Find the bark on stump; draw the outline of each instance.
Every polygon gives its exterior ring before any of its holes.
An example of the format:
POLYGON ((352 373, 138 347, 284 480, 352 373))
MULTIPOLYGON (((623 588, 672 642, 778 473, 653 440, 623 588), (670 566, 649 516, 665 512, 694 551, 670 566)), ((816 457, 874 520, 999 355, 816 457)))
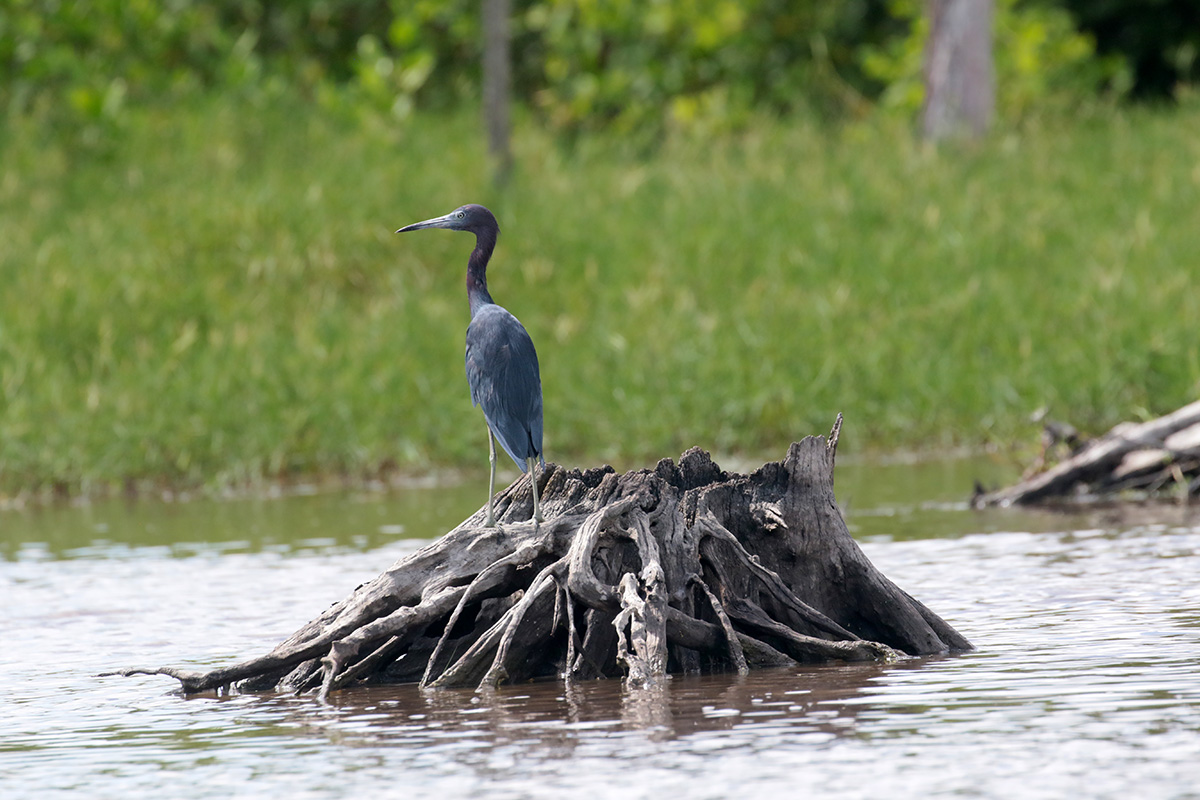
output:
POLYGON ((702 449, 692 448, 676 463, 664 458, 654 469, 618 474, 610 467, 580 471, 549 464, 540 477, 545 523, 529 523, 532 499, 528 477, 523 477, 496 497, 497 528, 483 528, 484 508, 435 542, 406 557, 307 624, 265 656, 204 673, 172 668, 124 670, 117 674, 164 674, 177 678, 187 693, 232 687, 242 691, 330 691, 362 683, 420 682, 430 687, 487 686, 551 676, 567 680, 626 675, 632 682, 647 683, 669 672, 723 671, 804 662, 883 660, 972 649, 966 638, 876 570, 851 538, 833 495, 833 469, 841 415, 829 438, 811 436, 791 445, 783 462, 769 462, 749 476, 724 473, 702 449))

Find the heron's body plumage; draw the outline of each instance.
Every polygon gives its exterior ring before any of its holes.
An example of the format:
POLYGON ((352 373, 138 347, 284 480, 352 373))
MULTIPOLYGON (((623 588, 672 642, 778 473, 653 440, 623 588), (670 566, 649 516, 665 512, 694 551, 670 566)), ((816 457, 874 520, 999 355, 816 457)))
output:
MULTIPOLYGON (((495 473, 494 440, 499 440, 502 448, 523 472, 530 472, 539 460, 544 468, 542 395, 538 358, 530 335, 513 315, 493 301, 487 288, 486 269, 499 235, 499 227, 493 214, 482 206, 471 204, 459 208, 447 215, 404 227, 397 232, 435 228, 465 231, 476 234, 476 245, 468 260, 466 283, 471 319, 466 336, 465 366, 473 404, 482 408, 489 431, 491 471, 486 525, 494 525, 493 500, 495 473)), ((541 520, 536 474, 531 475, 534 520, 541 520)))
POLYGON ((517 319, 503 307, 490 303, 479 306, 467 330, 466 339, 465 366, 473 404, 481 407, 488 424, 504 450, 524 473, 527 469, 526 462, 528 458, 542 458, 543 414, 540 372, 535 348, 529 334, 517 319))

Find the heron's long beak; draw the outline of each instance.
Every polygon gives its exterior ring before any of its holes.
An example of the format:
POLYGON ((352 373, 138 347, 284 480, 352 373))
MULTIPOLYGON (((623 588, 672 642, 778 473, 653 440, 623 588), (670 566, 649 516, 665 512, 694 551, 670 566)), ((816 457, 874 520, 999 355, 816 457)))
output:
POLYGON ((450 228, 453 217, 453 214, 448 214, 443 216, 412 224, 401 228, 395 232, 398 233, 431 228, 450 228))

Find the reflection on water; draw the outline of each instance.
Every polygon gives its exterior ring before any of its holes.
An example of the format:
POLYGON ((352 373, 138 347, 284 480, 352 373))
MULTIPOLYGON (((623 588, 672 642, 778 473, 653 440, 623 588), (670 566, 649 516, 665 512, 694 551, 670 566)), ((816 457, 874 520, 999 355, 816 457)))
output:
POLYGON ((6 648, 0 649, 0 793, 4 798, 451 797, 476 794, 489 797, 789 797, 806 794, 1060 798, 1200 797, 1200 521, 1195 510, 1164 507, 1152 515, 969 513, 936 477, 925 490, 888 488, 887 471, 839 474, 839 490, 864 549, 882 571, 961 630, 979 649, 961 656, 864 665, 758 671, 748 676, 677 677, 645 690, 628 689, 616 681, 523 684, 487 694, 459 691, 424 693, 408 686, 342 692, 320 707, 311 696, 179 697, 165 678, 99 679, 92 676, 114 666, 225 663, 260 653, 417 545, 414 537, 449 527, 478 503, 472 485, 452 511, 449 495, 299 498, 284 501, 52 510, 21 514, 35 526, 8 537, 0 574, 6 648), (83 533, 54 534, 59 513, 80 527, 83 533), (85 525, 108 524, 100 537, 85 525))
POLYGON ((474 739, 484 736, 490 745, 526 741, 530 749, 525 754, 548 758, 569 757, 581 741, 579 732, 601 730, 648 734, 657 742, 715 732, 729 732, 746 724, 777 722, 799 733, 839 736, 852 732, 863 689, 889 669, 916 668, 917 659, 897 665, 850 665, 757 671, 748 676, 675 676, 647 687, 628 687, 617 681, 593 681, 564 685, 555 682, 503 688, 482 694, 465 691, 423 692, 412 686, 380 687, 356 691, 332 700, 341 735, 345 736, 346 722, 362 724, 354 730, 366 742, 425 740, 435 729, 443 739, 459 735, 474 739), (537 741, 527 740, 536 731, 537 741))
POLYGON ((483 482, 385 492, 367 491, 321 493, 280 498, 196 499, 185 502, 130 501, 116 500, 0 512, 0 558, 120 558, 132 556, 181 557, 212 553, 248 553, 268 551, 297 554, 349 550, 367 551, 401 539, 428 539, 446 532, 480 506, 486 490, 486 475, 483 482))
MULTIPOLYGON (((196 499, 186 502, 126 501, 122 500, 0 511, 0 559, 184 557, 217 553, 277 552, 294 554, 375 549, 398 540, 433 538, 452 528, 483 503, 487 475, 480 474, 456 483, 410 490, 308 494, 279 499, 196 499)), ((969 531, 1012 529, 1013 524, 1024 530, 1058 530, 1063 524, 1062 515, 1013 510, 975 512, 966 505, 975 479, 995 486, 1013 479, 1015 466, 986 456, 880 464, 843 458, 837 466, 836 491, 853 533, 866 540, 876 536, 898 539, 956 536, 969 531)), ((728 464, 729 469, 753 470, 762 462, 728 464)))

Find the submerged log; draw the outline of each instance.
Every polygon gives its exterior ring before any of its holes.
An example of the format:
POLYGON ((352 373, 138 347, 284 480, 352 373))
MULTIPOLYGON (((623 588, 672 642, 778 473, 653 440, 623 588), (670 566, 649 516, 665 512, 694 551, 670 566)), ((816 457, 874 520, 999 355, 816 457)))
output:
POLYGON ((665 458, 655 467, 619 475, 610 467, 579 471, 548 464, 540 478, 545 523, 528 522, 533 498, 525 476, 496 497, 497 527, 485 528, 483 508, 446 535, 405 558, 334 605, 264 656, 204 673, 172 668, 124 670, 116 674, 164 674, 178 679, 188 694, 209 690, 328 692, 357 684, 418 681, 425 686, 487 686, 551 676, 563 679, 624 676, 642 684, 671 672, 725 671, 802 662, 881 660, 972 649, 965 637, 875 569, 849 534, 833 493, 833 470, 841 416, 829 437, 809 437, 791 446, 782 462, 769 462, 750 475, 726 474, 699 447, 687 451, 677 464, 665 458))
POLYGON ((1075 450, 1070 457, 1052 467, 1028 476, 1013 486, 990 492, 977 491, 971 502, 976 507, 1055 502, 1067 499, 1100 499, 1131 491, 1146 493, 1172 491, 1184 498, 1200 496, 1200 400, 1164 416, 1142 423, 1121 423, 1104 435, 1089 442, 1075 450))

